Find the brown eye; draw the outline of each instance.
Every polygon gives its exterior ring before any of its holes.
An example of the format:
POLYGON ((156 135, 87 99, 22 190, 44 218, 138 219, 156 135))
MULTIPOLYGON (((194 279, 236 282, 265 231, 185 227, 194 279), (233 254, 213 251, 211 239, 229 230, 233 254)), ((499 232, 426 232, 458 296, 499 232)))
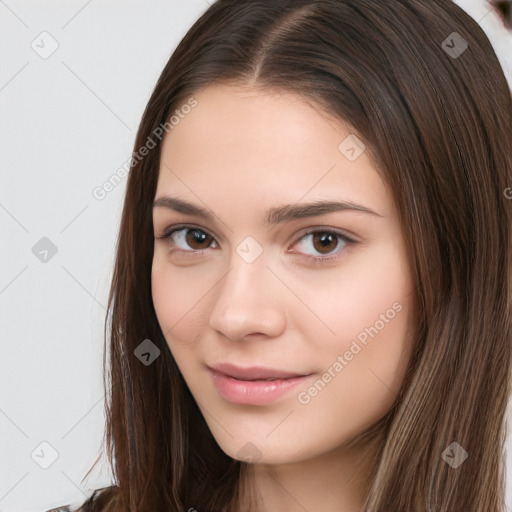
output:
POLYGON ((201 231, 196 229, 187 229, 185 239, 186 243, 193 249, 201 250, 208 247, 208 243, 204 243, 212 239, 212 237, 201 231))
POLYGON ((349 245, 357 242, 343 234, 335 231, 317 229, 310 231, 301 237, 295 245, 299 247, 299 251, 302 255, 306 255, 309 259, 318 261, 329 260, 335 257, 349 245))
POLYGON ((312 235, 313 248, 321 254, 328 254, 337 247, 338 243, 337 237, 334 234, 326 232, 317 232, 312 235))
POLYGON ((158 238, 165 240, 168 240, 173 250, 178 250, 178 251, 194 253, 196 251, 200 251, 209 248, 213 241, 215 243, 214 238, 200 229, 192 227, 181 227, 170 231, 158 238))

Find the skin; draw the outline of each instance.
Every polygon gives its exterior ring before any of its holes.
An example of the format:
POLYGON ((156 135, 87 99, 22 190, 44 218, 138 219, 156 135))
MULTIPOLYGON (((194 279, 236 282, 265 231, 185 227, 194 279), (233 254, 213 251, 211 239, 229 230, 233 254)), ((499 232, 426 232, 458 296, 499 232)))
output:
POLYGON ((391 193, 365 151, 352 162, 337 147, 353 130, 346 124, 332 118, 297 95, 258 90, 254 87, 222 84, 208 87, 194 96, 199 104, 166 135, 162 146, 160 171, 155 199, 171 194, 213 212, 214 221, 160 207, 153 208, 155 244, 152 272, 152 295, 158 321, 178 366, 211 431, 222 450, 232 458, 245 460, 239 452, 249 441, 258 449, 247 478, 260 497, 259 511, 360 511, 367 488, 370 467, 367 463, 376 447, 348 447, 349 441, 386 415, 401 385, 411 350, 412 282, 403 235, 391 193), (227 361, 243 367, 259 365, 313 375, 312 379, 268 405, 241 405, 228 402, 218 393, 205 366, 227 361), (266 209, 287 204, 301 204, 321 199, 353 201, 374 211, 377 215, 347 210, 294 220, 270 227, 264 223, 266 209), (349 349, 354 339, 397 302, 402 308, 365 346, 337 373, 331 367, 349 349), (310 227, 318 228, 317 240, 327 228, 352 237, 358 243, 348 245, 336 237, 326 247, 303 232, 310 227), (237 253, 236 249, 247 236, 254 237, 264 252, 250 264, 237 253), (307 404, 298 402, 298 392, 306 392, 330 367, 332 379, 307 404), (157 238, 181 222, 212 236, 196 243, 188 231, 176 232, 173 240, 157 238), (338 256, 326 264, 317 266, 307 257, 338 256))

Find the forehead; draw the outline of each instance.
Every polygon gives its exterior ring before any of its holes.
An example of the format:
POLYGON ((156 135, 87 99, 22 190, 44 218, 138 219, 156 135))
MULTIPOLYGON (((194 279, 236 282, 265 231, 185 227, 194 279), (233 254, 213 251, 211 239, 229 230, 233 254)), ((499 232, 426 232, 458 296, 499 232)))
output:
POLYGON ((164 138, 156 197, 166 193, 176 192, 186 198, 202 197, 228 199, 231 205, 238 196, 240 206, 271 206, 278 202, 296 202, 302 199, 319 199, 348 200, 365 204, 369 203, 384 215, 389 213, 391 197, 366 151, 351 162, 339 148, 354 132, 348 124, 330 117, 325 113, 299 96, 289 93, 264 91, 243 86, 217 85, 206 88, 193 96, 197 103, 164 138))

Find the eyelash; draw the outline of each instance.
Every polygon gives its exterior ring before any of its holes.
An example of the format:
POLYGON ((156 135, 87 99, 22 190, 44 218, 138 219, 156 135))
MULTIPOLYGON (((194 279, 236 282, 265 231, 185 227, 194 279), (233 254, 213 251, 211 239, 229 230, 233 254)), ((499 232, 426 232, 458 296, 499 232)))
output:
MULTIPOLYGON (((292 244, 295 245, 308 235, 321 233, 322 234, 330 234, 340 239, 348 246, 358 243, 357 241, 338 231, 329 229, 315 228, 311 228, 304 233, 292 244)), ((172 235, 176 232, 184 230, 193 230, 198 231, 207 235, 213 239, 217 243, 214 236, 204 229, 191 225, 176 225, 171 227, 162 235, 155 238, 162 240, 170 240, 172 235)), ((326 264, 340 258, 340 253, 344 249, 340 249, 334 256, 325 256, 319 257, 311 256, 297 255, 302 259, 311 261, 315 264, 326 264)), ((181 249, 173 249, 171 252, 177 251, 193 255, 201 255, 205 250, 193 250, 185 251, 181 249)))

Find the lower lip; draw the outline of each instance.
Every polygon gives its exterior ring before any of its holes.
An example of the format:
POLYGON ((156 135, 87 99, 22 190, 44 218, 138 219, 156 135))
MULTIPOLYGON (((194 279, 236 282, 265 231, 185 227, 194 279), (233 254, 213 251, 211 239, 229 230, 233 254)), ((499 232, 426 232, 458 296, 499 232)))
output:
POLYGON ((241 381, 209 369, 213 382, 220 395, 229 402, 236 404, 265 405, 276 400, 304 382, 313 375, 309 375, 286 379, 278 379, 271 381, 258 380, 254 381, 241 381))

